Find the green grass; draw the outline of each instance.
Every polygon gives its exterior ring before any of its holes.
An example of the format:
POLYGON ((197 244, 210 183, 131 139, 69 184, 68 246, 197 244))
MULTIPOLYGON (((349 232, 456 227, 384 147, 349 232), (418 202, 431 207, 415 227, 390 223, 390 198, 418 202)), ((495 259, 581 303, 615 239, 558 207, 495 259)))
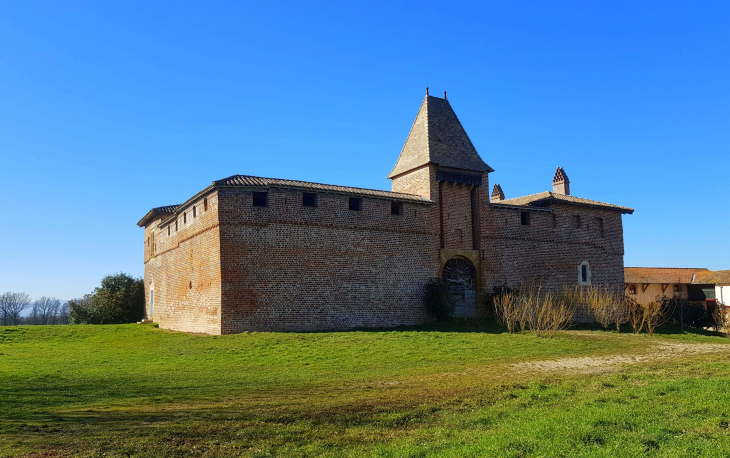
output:
POLYGON ((505 334, 491 322, 462 321, 397 330, 318 333, 248 333, 230 336, 193 336, 140 325, 102 326, 41 326, 0 328, 0 456, 334 456, 416 457, 421 456, 672 456, 730 456, 730 349, 608 368, 599 372, 515 370, 514 363, 571 357, 649 354, 659 343, 725 344, 725 340, 709 334, 674 333, 673 327, 656 336, 585 330, 561 332, 554 339, 505 334))

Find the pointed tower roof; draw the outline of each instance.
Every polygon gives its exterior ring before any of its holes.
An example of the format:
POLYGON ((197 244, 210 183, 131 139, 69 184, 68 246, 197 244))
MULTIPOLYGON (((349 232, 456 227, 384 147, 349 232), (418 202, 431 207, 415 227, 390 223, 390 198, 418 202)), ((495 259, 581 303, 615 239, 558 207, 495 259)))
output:
POLYGON ((453 110, 448 100, 431 96, 427 94, 422 103, 405 144, 395 166, 387 178, 391 178, 426 164, 432 163, 447 167, 482 172, 494 170, 483 161, 477 152, 453 110))

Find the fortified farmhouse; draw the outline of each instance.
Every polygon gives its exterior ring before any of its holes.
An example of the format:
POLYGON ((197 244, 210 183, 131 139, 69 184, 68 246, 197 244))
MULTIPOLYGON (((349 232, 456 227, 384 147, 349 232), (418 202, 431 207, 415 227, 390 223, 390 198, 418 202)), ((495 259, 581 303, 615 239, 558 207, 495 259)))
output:
POLYGON ((449 282, 457 299, 456 315, 469 316, 477 313, 477 296, 500 286, 516 287, 537 283, 553 289, 566 284, 600 284, 622 289, 624 282, 622 214, 633 213, 632 209, 572 196, 565 170, 557 168, 551 191, 506 200, 498 183, 489 194, 489 174, 494 170, 481 159, 447 100, 426 94, 399 158, 388 176, 392 181, 392 192, 289 180, 236 175, 214 182, 182 204, 153 208, 137 224, 144 229, 146 315, 163 328, 189 332, 225 334, 247 331, 317 330, 412 325, 428 320, 422 301, 426 280, 438 276, 449 282))

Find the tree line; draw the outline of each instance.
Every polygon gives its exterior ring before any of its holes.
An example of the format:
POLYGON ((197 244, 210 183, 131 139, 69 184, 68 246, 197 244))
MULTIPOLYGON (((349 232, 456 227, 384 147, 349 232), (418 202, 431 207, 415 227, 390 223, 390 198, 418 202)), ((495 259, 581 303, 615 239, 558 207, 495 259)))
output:
POLYGON ((70 320, 68 303, 63 303, 57 298, 44 296, 39 299, 32 301, 28 294, 20 292, 6 292, 0 295, 0 315, 3 326, 26 324, 37 325, 45 325, 68 324, 70 320), (22 312, 29 308, 31 313, 27 316, 21 316, 22 312))
POLYGON ((2 326, 19 325, 96 324, 115 324, 136 322, 144 319, 145 311, 144 280, 122 273, 105 276, 101 281, 101 285, 92 292, 79 298, 63 303, 57 298, 45 297, 32 301, 28 294, 19 292, 7 292, 0 295, 0 317, 2 326), (27 309, 31 311, 28 316, 20 316, 27 309))

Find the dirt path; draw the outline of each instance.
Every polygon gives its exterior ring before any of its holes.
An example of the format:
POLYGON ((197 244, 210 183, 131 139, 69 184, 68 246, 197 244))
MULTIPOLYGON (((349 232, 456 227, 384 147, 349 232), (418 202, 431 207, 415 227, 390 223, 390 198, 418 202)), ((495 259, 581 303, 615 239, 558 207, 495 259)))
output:
POLYGON ((518 372, 551 371, 557 371, 575 373, 582 373, 601 372, 614 369, 616 366, 660 361, 702 354, 723 352, 730 353, 730 345, 718 344, 696 344, 663 342, 651 348, 647 352, 632 354, 624 354, 588 357, 563 358, 559 359, 528 362, 513 364, 512 368, 518 372))

